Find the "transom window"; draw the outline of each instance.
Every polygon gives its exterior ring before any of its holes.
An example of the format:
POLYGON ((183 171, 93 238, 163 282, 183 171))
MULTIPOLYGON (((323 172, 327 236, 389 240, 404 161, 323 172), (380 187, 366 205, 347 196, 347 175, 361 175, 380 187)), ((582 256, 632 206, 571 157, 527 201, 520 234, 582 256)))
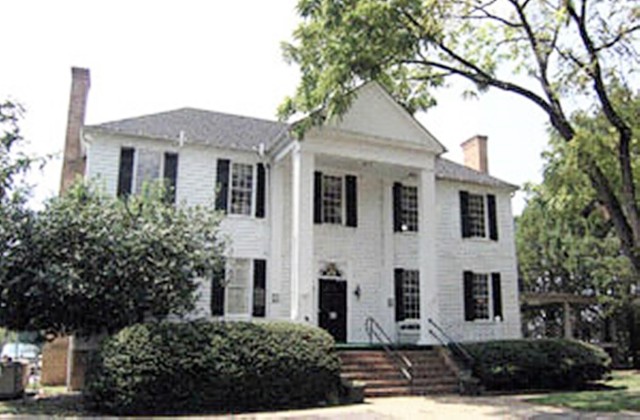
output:
POLYGON ((419 282, 419 272, 416 270, 404 270, 403 273, 402 285, 403 291, 402 296, 403 300, 402 302, 405 319, 412 319, 416 320, 420 318, 419 282))
POLYGON ((490 319, 489 306, 489 295, 490 297, 489 289, 488 274, 473 273, 473 291, 472 295, 474 303, 474 319, 490 319))
POLYGON ((401 230, 404 231, 418 232, 418 196, 417 187, 401 185, 401 203, 400 201, 401 208, 401 230))
POLYGON ((469 234, 473 237, 485 237, 485 215, 484 196, 476 194, 469 194, 468 199, 469 234))
POLYGON ((253 165, 249 164, 233 163, 232 168, 230 203, 230 214, 251 215, 252 205, 253 179, 253 165))
POLYGON ((323 175, 322 180, 322 223, 341 224, 342 222, 342 201, 343 179, 342 177, 327 175, 323 175))

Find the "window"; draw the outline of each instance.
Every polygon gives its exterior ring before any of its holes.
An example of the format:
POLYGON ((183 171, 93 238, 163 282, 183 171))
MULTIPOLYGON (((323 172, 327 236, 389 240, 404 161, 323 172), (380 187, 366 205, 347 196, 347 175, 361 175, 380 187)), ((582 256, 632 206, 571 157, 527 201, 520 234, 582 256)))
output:
POLYGON ((342 192, 343 190, 342 179, 343 178, 329 175, 323 175, 322 184, 323 187, 322 192, 322 223, 341 224, 342 222, 342 192))
POLYGON ((406 319, 411 319, 416 320, 420 319, 420 297, 419 272, 416 270, 406 270, 397 268, 395 271, 395 285, 396 317, 396 321, 402 321, 406 319))
POLYGON ((460 206, 462 234, 462 238, 484 238, 488 236, 490 240, 498 241, 498 231, 496 207, 496 199, 495 195, 489 194, 485 195, 472 193, 465 191, 460 191, 460 206))
POLYGON ((253 165, 248 164, 232 163, 232 169, 230 203, 230 213, 232 214, 251 215, 252 211, 253 176, 253 165))
POLYGON ((343 224, 349 227, 357 227, 357 177, 352 175, 341 176, 329 175, 316 171, 314 175, 314 223, 319 224, 325 223, 330 224, 343 224))
POLYGON ((473 194, 469 194, 468 201, 469 230, 472 237, 485 237, 485 220, 484 197, 481 195, 473 194))
POLYGON ((213 276, 211 296, 211 312, 212 316, 234 315, 264 317, 266 313, 266 260, 254 259, 227 259, 225 267, 213 276))
POLYGON ((502 320, 502 314, 501 283, 500 273, 478 273, 470 271, 464 271, 464 292, 465 302, 464 306, 465 314, 465 320, 469 321, 478 320, 502 320))
POLYGON ((418 232, 418 191, 417 187, 404 185, 400 183, 394 183, 393 188, 393 216, 394 232, 418 232))
POLYGON ((255 218, 265 218, 266 186, 266 172, 265 165, 261 163, 256 164, 256 179, 254 182, 254 164, 234 163, 227 159, 218 159, 217 162, 215 208, 227 213, 250 216, 255 209, 255 218), (254 188, 255 190, 255 207, 253 204, 253 200, 254 188))
POLYGON ((126 147, 121 149, 117 191, 117 196, 127 196, 132 193, 137 194, 141 193, 145 184, 158 180, 164 180, 167 191, 167 199, 171 202, 175 202, 175 192, 177 180, 178 155, 174 153, 164 152, 158 150, 146 149, 137 149, 126 147))

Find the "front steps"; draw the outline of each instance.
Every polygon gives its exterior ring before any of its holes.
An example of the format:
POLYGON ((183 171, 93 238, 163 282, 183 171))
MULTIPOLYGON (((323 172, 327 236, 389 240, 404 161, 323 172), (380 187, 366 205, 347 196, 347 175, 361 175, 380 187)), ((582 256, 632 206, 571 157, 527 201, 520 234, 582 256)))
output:
POLYGON ((402 373, 383 349, 363 349, 337 350, 342 364, 341 375, 344 379, 366 383, 365 397, 378 397, 458 393, 459 388, 457 375, 446 363, 438 349, 427 348, 425 349, 397 350, 398 352, 408 358, 412 365, 412 379, 411 383, 402 373))

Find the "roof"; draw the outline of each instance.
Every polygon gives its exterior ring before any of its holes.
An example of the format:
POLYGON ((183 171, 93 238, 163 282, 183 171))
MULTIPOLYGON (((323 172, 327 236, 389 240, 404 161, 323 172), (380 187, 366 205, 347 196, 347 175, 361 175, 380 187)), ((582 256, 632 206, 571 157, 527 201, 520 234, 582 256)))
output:
POLYGON ((149 137, 176 141, 180 140, 182 131, 185 143, 209 145, 224 148, 247 150, 256 150, 262 142, 267 151, 281 136, 287 132, 288 125, 284 123, 191 108, 182 108, 175 110, 88 126, 86 128, 90 130, 96 130, 135 136, 149 137))
MULTIPOLYGON (((288 135, 289 124, 273 121, 191 108, 183 108, 175 110, 88 126, 85 129, 128 135, 179 141, 183 131, 185 143, 199 144, 231 149, 254 151, 263 143, 266 151, 275 145, 284 135, 288 135)), ((503 188, 517 189, 518 187, 493 177, 440 157, 436 157, 436 178, 503 188)))
POLYGON ((482 172, 480 172, 465 166, 440 157, 436 158, 435 174, 437 179, 449 180, 463 182, 472 183, 501 188, 517 189, 520 187, 506 182, 482 172))

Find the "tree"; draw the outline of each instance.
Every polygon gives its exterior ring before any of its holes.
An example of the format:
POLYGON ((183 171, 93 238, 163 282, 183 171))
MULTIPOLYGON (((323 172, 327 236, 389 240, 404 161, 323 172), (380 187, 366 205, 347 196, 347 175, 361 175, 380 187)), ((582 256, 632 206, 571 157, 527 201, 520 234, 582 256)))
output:
POLYGON ((85 335, 116 331, 125 326, 147 319, 162 319, 172 314, 181 315, 193 310, 198 278, 207 278, 221 261, 224 244, 218 235, 219 218, 216 212, 199 207, 189 208, 166 203, 163 189, 149 187, 144 194, 123 200, 103 194, 93 186, 77 183, 73 189, 61 197, 51 199, 40 212, 33 214, 14 238, 14 245, 5 250, 0 266, 0 325, 19 330, 42 330, 54 334, 71 333, 85 335))
POLYGON ((622 251, 634 267, 636 275, 640 274, 640 220, 631 147, 633 135, 631 123, 613 100, 611 86, 633 84, 632 71, 640 59, 634 45, 639 30, 640 4, 632 0, 603 1, 583 0, 298 0, 298 11, 302 21, 293 34, 293 42, 284 44, 285 58, 301 66, 302 78, 294 96, 286 99, 278 111, 283 118, 297 112, 310 113, 310 122, 344 113, 352 98, 353 88, 367 80, 376 80, 383 84, 397 100, 412 112, 434 105, 431 89, 442 86, 449 77, 456 76, 472 82, 471 95, 492 88, 511 93, 533 103, 548 116, 550 124, 564 142, 591 144, 589 134, 579 131, 567 112, 573 106, 586 113, 599 108, 615 138, 612 153, 613 172, 606 170, 591 147, 582 147, 577 155, 578 167, 586 176, 598 199, 608 211, 622 251), (609 175, 613 173, 620 182, 618 189, 609 175))
MULTIPOLYGON (((591 152, 616 191, 620 190, 622 182, 616 170, 616 157, 610 150, 615 147, 617 136, 608 123, 603 111, 591 114, 577 113, 571 119, 579 135, 573 143, 567 143, 557 134, 552 135, 549 150, 544 154, 545 164, 543 184, 528 187, 527 206, 517 221, 516 241, 521 279, 525 290, 537 292, 560 292, 597 296, 599 303, 592 308, 599 318, 603 317, 616 324, 618 332, 612 337, 627 354, 634 357, 636 366, 640 361, 635 353, 640 350, 638 341, 637 310, 634 301, 639 284, 628 259, 620 254, 620 241, 614 231, 611 216, 602 205, 586 174, 578 170, 579 156, 586 149, 591 152)), ((640 128, 640 122, 632 117, 640 114, 640 96, 618 86, 612 86, 611 96, 621 114, 631 122, 635 133, 640 128)), ((640 162, 637 158, 640 147, 640 140, 634 136, 631 143, 632 169, 636 175, 640 170, 640 162)))

